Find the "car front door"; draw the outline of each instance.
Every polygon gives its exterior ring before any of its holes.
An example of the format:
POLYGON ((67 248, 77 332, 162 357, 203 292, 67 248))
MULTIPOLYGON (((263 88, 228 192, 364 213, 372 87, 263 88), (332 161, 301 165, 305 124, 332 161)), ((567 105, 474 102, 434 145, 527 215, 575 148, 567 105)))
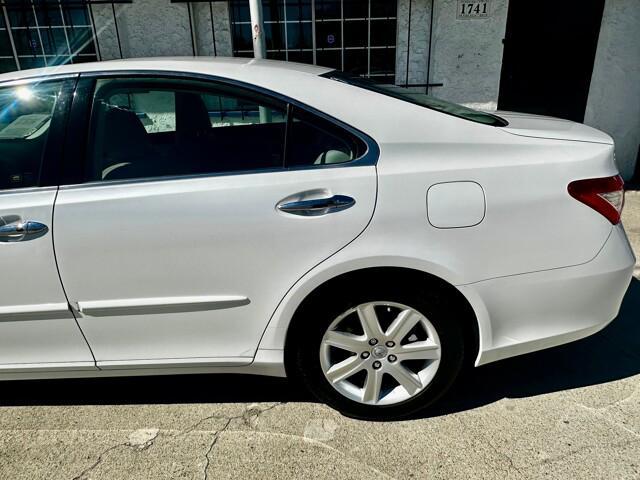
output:
POLYGON ((87 118, 82 99, 91 105, 87 148, 70 146, 68 152, 84 171, 60 189, 55 208, 55 244, 63 285, 100 367, 206 364, 238 365, 250 363, 269 318, 289 288, 309 270, 350 242, 365 228, 373 213, 376 193, 375 144, 317 113, 310 113, 283 100, 236 85, 199 79, 126 76, 82 79, 73 118, 87 118))
POLYGON ((71 95, 76 78, 64 80, 39 81, 0 84, 0 261, 3 273, 0 279, 0 374, 39 372, 46 370, 71 369, 76 370, 95 369, 93 357, 68 305, 57 270, 52 241, 52 215, 57 186, 48 186, 60 157, 67 100, 71 95))

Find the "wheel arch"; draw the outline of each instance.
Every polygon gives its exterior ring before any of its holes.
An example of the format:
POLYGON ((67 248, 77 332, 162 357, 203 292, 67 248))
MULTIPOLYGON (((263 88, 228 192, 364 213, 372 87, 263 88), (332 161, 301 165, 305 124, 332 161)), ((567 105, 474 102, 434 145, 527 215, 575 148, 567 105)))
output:
POLYGON ((361 281, 365 278, 369 281, 375 277, 396 281, 423 282, 441 291, 450 298, 464 324, 465 346, 472 353, 466 358, 471 362, 476 360, 484 342, 482 338, 491 332, 482 326, 486 316, 477 311, 483 306, 477 304, 478 299, 470 299, 450 281, 434 273, 400 264, 392 264, 386 262, 381 264, 350 266, 337 266, 309 279, 302 279, 285 297, 272 317, 260 344, 260 349, 284 349, 285 365, 286 366, 290 342, 294 340, 304 322, 304 310, 335 288, 347 288, 351 282, 361 281))

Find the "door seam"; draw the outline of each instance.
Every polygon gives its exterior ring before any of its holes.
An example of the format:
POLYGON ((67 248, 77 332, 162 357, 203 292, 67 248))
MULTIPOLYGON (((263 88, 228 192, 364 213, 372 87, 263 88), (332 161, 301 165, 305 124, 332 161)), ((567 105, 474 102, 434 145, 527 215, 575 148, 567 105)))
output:
POLYGON ((325 258, 314 265, 301 275, 287 290, 278 302, 271 314, 268 320, 257 344, 253 356, 254 362, 256 357, 266 333, 278 310, 289 294, 307 275, 319 266, 345 249, 363 235, 370 225, 373 220, 377 207, 379 192, 379 177, 376 163, 374 166, 375 184, 375 191, 372 212, 366 224, 360 232, 355 237, 340 248, 325 258))
POLYGON ((51 217, 51 230, 50 228, 54 262, 61 287, 69 310, 72 314, 77 327, 81 334, 88 348, 93 360, 93 363, 97 370, 102 370, 98 367, 95 355, 87 339, 84 332, 80 326, 77 318, 75 309, 72 306, 65 288, 61 275, 59 264, 57 257, 55 242, 55 224, 54 226, 55 211, 57 204, 57 199, 61 188, 58 185, 54 198, 51 217))

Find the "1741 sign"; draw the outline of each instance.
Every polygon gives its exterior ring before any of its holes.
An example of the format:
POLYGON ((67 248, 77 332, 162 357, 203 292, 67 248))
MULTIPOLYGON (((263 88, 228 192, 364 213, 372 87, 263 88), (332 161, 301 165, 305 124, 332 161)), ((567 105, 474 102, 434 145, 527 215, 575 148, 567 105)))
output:
POLYGON ((458 0, 457 5, 457 18, 461 19, 474 18, 487 18, 490 14, 490 1, 468 0, 458 0))

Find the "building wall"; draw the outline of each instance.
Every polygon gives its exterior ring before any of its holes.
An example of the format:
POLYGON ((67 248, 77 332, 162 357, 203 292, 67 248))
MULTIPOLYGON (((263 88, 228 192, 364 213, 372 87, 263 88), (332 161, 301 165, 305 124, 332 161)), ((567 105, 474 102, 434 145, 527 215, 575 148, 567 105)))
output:
MULTIPOLYGON (((430 79, 431 83, 443 83, 443 87, 433 87, 430 93, 448 100, 494 108, 497 103, 502 55, 502 43, 506 22, 508 0, 492 0, 489 18, 473 19, 460 19, 456 18, 457 0, 399 0, 396 57, 396 84, 426 84, 427 80, 431 18, 431 8, 435 3, 431 54, 430 79), (407 72, 407 57, 410 66, 407 72)), ((162 55, 193 55, 187 3, 172 3, 168 0, 136 0, 130 4, 117 4, 115 8, 122 52, 124 58, 162 55)), ((215 35, 215 54, 225 56, 233 55, 228 6, 227 2, 214 2, 210 7, 208 2, 192 3, 193 24, 197 55, 213 55, 212 12, 215 35)), ((92 5, 102 60, 120 58, 112 5, 92 5)))
POLYGON ((429 75, 429 83, 443 83, 442 87, 430 87, 430 93, 443 99, 487 109, 496 109, 498 98, 503 49, 502 40, 505 34, 508 5, 508 0, 492 0, 488 18, 474 18, 462 19, 457 17, 458 1, 452 0, 400 0, 398 4, 398 23, 396 84, 427 84, 427 65, 429 61, 429 30, 431 22, 431 9, 434 5, 433 29, 429 75), (407 73, 407 44, 409 48, 409 68, 407 73), (409 15, 411 20, 409 29, 409 15))
MULTIPOLYGON (((189 24, 189 12, 187 3, 172 3, 168 0, 136 0, 130 4, 115 4, 115 13, 123 58, 158 56, 193 56, 192 33, 189 24)), ((193 26, 196 46, 196 54, 201 55, 213 55, 214 51, 211 16, 213 12, 213 28, 215 32, 215 54, 222 56, 232 55, 228 7, 227 2, 216 2, 211 5, 211 11, 208 3, 192 3, 193 26)), ((96 4, 91 7, 94 13, 98 43, 101 59, 106 60, 120 58, 113 9, 111 5, 96 4)))
POLYGON ((633 176, 639 149, 640 137, 640 3, 636 0, 606 0, 585 116, 585 123, 609 133, 616 142, 616 160, 625 179, 629 179, 633 176))
POLYGON ((215 55, 222 56, 232 56, 232 45, 230 29, 228 2, 215 2, 210 5, 206 3, 193 3, 193 8, 195 28, 198 48, 198 55, 214 55, 214 46, 213 37, 215 34, 215 55), (213 20, 213 35, 212 32, 212 18, 213 20))
POLYGON ((426 84, 429 32, 430 28, 431 0, 398 0, 396 54, 396 84, 403 85, 426 84), (407 69, 407 62, 410 67, 407 69))

